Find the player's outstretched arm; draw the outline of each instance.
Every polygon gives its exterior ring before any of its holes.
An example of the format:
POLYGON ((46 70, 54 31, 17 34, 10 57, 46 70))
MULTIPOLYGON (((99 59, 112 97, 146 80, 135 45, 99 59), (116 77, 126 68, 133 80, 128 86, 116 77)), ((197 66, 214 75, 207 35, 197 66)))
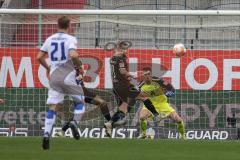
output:
POLYGON ((128 80, 130 80, 135 77, 129 73, 126 69, 126 68, 121 67, 120 69, 120 73, 125 76, 128 80))
POLYGON ((165 91, 165 95, 168 97, 173 97, 175 94, 175 89, 172 84, 166 81, 165 82, 162 78, 162 87, 163 87, 165 91))
POLYGON ((132 77, 132 76, 125 68, 121 68, 120 71, 120 73, 127 77, 132 77))
POLYGON ((153 77, 153 81, 157 82, 164 90, 165 94, 167 97, 171 97, 175 95, 175 89, 172 84, 162 79, 157 77, 153 77))

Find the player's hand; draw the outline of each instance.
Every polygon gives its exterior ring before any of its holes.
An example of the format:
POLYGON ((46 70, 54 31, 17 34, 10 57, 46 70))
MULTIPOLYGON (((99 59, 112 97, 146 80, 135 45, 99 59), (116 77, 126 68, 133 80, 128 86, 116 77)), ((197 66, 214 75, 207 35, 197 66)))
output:
POLYGON ((166 91, 165 94, 167 97, 172 97, 176 94, 172 91, 166 91))
POLYGON ((129 75, 126 76, 128 81, 131 81, 133 78, 133 76, 129 74, 129 75))
POLYGON ((132 91, 139 91, 140 90, 138 86, 134 85, 131 85, 129 89, 132 91))
POLYGON ((5 102, 5 100, 4 99, 0 99, 0 104, 6 103, 5 102))
POLYGON ((137 79, 137 77, 128 73, 126 76, 129 81, 131 81, 133 79, 137 79))
POLYGON ((76 78, 76 82, 79 86, 79 84, 82 85, 83 85, 83 76, 82 75, 78 75, 76 78))
POLYGON ((76 75, 76 82, 79 86, 79 84, 82 85, 83 85, 83 76, 84 72, 82 68, 75 67, 76 75))

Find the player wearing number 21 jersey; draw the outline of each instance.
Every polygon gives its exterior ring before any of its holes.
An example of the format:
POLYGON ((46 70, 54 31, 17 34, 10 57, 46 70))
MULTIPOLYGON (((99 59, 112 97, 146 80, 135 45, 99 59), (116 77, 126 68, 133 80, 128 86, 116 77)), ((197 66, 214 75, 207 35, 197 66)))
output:
POLYGON ((62 32, 58 32, 47 38, 40 50, 48 54, 48 56, 50 59, 50 63, 51 67, 50 74, 57 68, 68 61, 69 59, 70 61, 69 51, 72 50, 76 50, 77 48, 77 42, 76 38, 66 33, 62 32))
MULTIPOLYGON (((47 103, 49 105, 49 109, 46 114, 45 121, 43 140, 42 146, 44 150, 49 149, 49 139, 50 139, 53 126, 55 123, 56 116, 56 112, 63 102, 65 94, 66 95, 72 96, 75 101, 74 103, 81 105, 83 100, 82 94, 83 96, 83 90, 80 84, 79 86, 76 79, 82 70, 81 66, 82 64, 79 59, 77 51, 76 52, 77 46, 77 42, 76 38, 68 34, 69 29, 70 25, 70 20, 65 16, 58 19, 58 32, 47 38, 40 50, 37 56, 37 59, 43 67, 45 67, 47 71, 50 75, 49 81, 50 87, 48 92, 48 96, 47 103), (47 53, 50 60, 50 66, 46 63, 45 56, 47 53), (77 94, 71 94, 74 90, 72 89, 78 90, 77 94)), ((74 138, 79 138, 79 134, 77 128, 76 122, 73 121, 70 123, 74 138)))

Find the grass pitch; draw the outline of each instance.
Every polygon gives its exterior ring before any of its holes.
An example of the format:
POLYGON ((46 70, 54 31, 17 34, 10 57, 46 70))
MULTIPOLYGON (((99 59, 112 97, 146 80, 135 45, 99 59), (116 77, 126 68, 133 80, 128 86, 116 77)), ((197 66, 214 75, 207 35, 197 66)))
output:
POLYGON ((73 139, 65 138, 55 138, 51 139, 50 150, 46 151, 42 150, 41 145, 41 137, 27 138, 8 138, 0 137, 0 159, 3 160, 79 160, 149 160, 212 160, 239 160, 240 158, 239 150, 240 146, 240 141, 196 141, 190 140, 186 141, 176 140, 147 140, 125 139, 81 139, 77 141, 73 139))

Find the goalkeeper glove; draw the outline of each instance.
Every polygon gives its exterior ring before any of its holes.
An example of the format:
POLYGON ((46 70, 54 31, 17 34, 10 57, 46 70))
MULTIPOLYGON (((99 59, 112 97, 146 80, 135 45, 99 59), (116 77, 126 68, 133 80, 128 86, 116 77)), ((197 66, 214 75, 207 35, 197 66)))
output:
POLYGON ((168 97, 172 97, 176 94, 172 91, 168 91, 164 94, 168 97))

